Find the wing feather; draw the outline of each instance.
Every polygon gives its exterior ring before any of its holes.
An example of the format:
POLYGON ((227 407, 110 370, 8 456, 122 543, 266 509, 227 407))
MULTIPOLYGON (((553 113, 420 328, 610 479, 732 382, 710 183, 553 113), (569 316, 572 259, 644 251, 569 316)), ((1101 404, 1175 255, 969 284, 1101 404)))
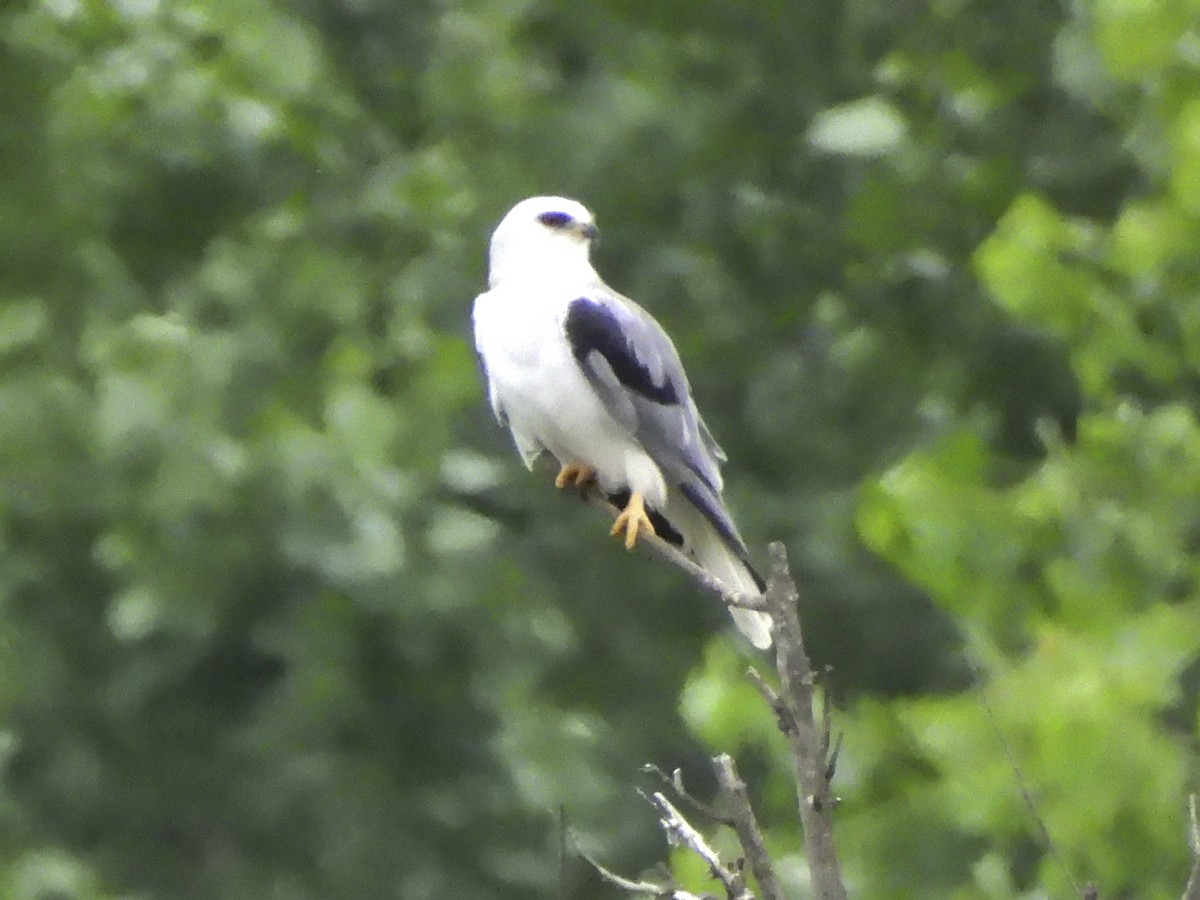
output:
POLYGON ((564 329, 576 360, 612 414, 635 435, 669 479, 678 484, 691 474, 719 493, 722 485, 719 464, 724 456, 701 419, 690 394, 690 388, 676 349, 659 324, 639 306, 601 286, 569 304, 564 329))
POLYGON ((489 375, 485 355, 476 347, 476 358, 479 372, 494 415, 498 423, 503 427, 509 427, 508 416, 501 403, 489 375))
POLYGON ((747 549, 721 499, 722 482, 719 467, 725 455, 698 413, 676 348, 658 323, 638 305, 602 286, 569 304, 564 327, 572 352, 592 386, 616 420, 632 432, 671 483, 712 528, 716 539, 744 568, 752 584, 761 591, 765 585, 753 565, 747 549))

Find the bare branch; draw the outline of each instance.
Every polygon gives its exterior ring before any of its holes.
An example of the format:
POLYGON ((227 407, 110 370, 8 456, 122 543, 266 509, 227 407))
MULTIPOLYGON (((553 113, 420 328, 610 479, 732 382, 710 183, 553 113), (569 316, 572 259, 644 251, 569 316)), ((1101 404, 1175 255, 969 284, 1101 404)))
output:
MULTIPOLYGON (((727 607, 765 611, 773 618, 772 633, 781 688, 778 693, 753 669, 747 674, 775 714, 791 746, 799 812, 814 894, 818 900, 847 900, 833 836, 832 815, 836 801, 830 788, 841 740, 831 747, 830 707, 826 703, 819 727, 814 714, 815 677, 804 645, 798 610, 799 595, 788 566, 785 548, 779 541, 770 545, 771 571, 765 595, 751 598, 734 591, 675 547, 657 536, 644 538, 639 544, 686 573, 702 590, 720 598, 727 607)), ((729 757, 717 757, 718 775, 734 807, 733 823, 746 856, 767 900, 783 899, 744 787, 729 757)), ((740 873, 726 868, 711 849, 661 792, 646 798, 662 812, 661 825, 671 839, 683 844, 707 862, 714 876, 720 879, 730 900, 754 900, 740 873)), ((619 511, 601 495, 584 493, 584 499, 615 518, 619 511)), ((692 802, 677 771, 674 778, 663 777, 679 796, 692 802)))
POLYGON ((821 900, 845 900, 847 896, 834 841, 832 815, 836 800, 826 774, 830 771, 828 728, 818 729, 814 713, 814 674, 804 645, 798 610, 799 594, 790 573, 783 543, 775 542, 769 546, 771 569, 765 596, 767 609, 773 620, 776 660, 781 686, 778 703, 773 704, 791 748, 796 782, 798 808, 804 835, 804 843, 815 896, 821 900), (788 714, 786 723, 781 708, 788 714))
MULTIPOLYGON (((639 794, 659 812, 661 826, 670 844, 686 847, 698 856, 707 866, 713 879, 721 881, 727 900, 756 900, 755 896, 747 887, 739 865, 732 867, 724 864, 702 835, 683 815, 662 792, 646 793, 639 790, 639 794)), ((576 851, 606 881, 623 890, 666 900, 706 900, 706 898, 681 889, 673 883, 659 884, 650 881, 629 879, 609 870, 587 854, 576 844, 576 851)), ((672 789, 679 789, 685 797, 680 778, 670 779, 658 767, 647 766, 647 770, 654 771, 667 780, 672 789)), ((782 900, 782 895, 766 895, 765 900, 782 900)))
POLYGON ((694 810, 712 821, 726 826, 733 827, 733 821, 709 804, 697 798, 688 791, 684 785, 682 770, 677 768, 669 775, 658 766, 648 762, 641 767, 641 771, 654 775, 658 778, 680 798, 688 803, 694 810))
POLYGON ((776 875, 744 783, 739 774, 732 758, 725 753, 713 758, 716 775, 731 808, 731 823, 737 834, 747 861, 757 881, 763 900, 786 900, 776 875))
POLYGON ((692 826, 661 792, 656 792, 646 798, 661 811, 660 824, 670 840, 688 848, 706 863, 713 877, 721 882, 729 900, 755 900, 754 895, 750 892, 740 871, 725 865, 699 832, 692 826))
POLYGON ((576 843, 575 850, 605 881, 621 889, 632 893, 646 895, 663 900, 704 900, 704 898, 673 886, 660 885, 647 881, 628 879, 606 868, 585 852, 576 843))
POLYGON ((795 726, 790 709, 781 699, 779 695, 755 667, 750 667, 747 671, 746 675, 776 716, 778 729, 784 733, 794 730, 795 726))
POLYGON ((1001 730, 985 691, 982 673, 977 666, 972 666, 979 685, 976 697, 984 711, 996 739, 999 744, 1012 771, 1025 806, 1036 827, 1043 849, 1057 864, 1078 896, 1087 900, 1090 892, 1096 890, 1090 885, 1080 886, 1064 857, 1059 851, 1039 810, 1028 787, 1024 774, 1018 763, 1006 738, 1001 730))

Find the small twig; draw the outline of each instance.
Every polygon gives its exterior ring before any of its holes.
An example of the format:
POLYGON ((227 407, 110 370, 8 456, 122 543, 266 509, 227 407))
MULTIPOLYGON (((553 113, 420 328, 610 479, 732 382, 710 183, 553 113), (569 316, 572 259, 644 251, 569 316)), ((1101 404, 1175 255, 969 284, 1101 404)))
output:
POLYGON ((1181 900, 1200 900, 1200 822, 1197 811, 1197 794, 1190 794, 1188 804, 1190 825, 1189 832, 1189 846, 1193 860, 1190 875, 1181 900))
POLYGON ((843 740, 843 733, 839 733, 831 748, 827 754, 827 763, 824 775, 827 782, 831 782, 835 776, 836 772, 837 764, 841 749, 843 740))
POLYGON ((732 827, 734 821, 728 816, 723 814, 711 805, 697 798, 686 789, 683 780, 682 770, 677 768, 669 775, 657 765, 648 762, 641 767, 641 771, 654 775, 659 779, 681 799, 687 802, 695 811, 714 822, 732 827))
POLYGON ((627 879, 612 871, 599 863, 576 844, 575 852, 594 869, 601 878, 619 888, 628 892, 647 895, 662 900, 704 900, 704 898, 673 886, 659 885, 648 881, 627 879))
POLYGON ((794 731, 796 727, 793 716, 787 704, 782 701, 779 695, 775 690, 754 667, 750 667, 746 674, 748 678, 774 713, 776 717, 778 729, 786 735, 794 731))
POLYGON ((747 861, 757 881, 763 900, 785 900, 748 795, 746 786, 737 770, 733 760, 728 754, 721 754, 713 759, 716 775, 729 804, 732 808, 731 823, 737 834, 747 861))
MULTIPOLYGON (((639 794, 658 811, 662 828, 670 844, 686 847, 698 856, 707 866, 712 877, 720 881, 725 891, 727 900, 756 900, 755 896, 747 887, 740 868, 726 866, 704 838, 662 792, 646 793, 639 790, 639 794)), ((673 884, 657 884, 650 881, 628 879, 606 868, 590 856, 575 842, 576 852, 606 881, 626 891, 648 895, 663 900, 706 900, 706 898, 686 891, 673 884)), ((647 767, 664 777, 665 773, 655 767, 647 767)), ((767 900, 778 900, 782 895, 768 896, 767 900)), ((676 787, 675 781, 668 779, 672 789, 676 787)))
POLYGON ((662 792, 656 792, 645 798, 661 812, 660 824, 670 841, 688 848, 705 862, 714 878, 720 881, 725 890, 728 900, 755 900, 754 896, 746 886, 744 878, 739 870, 726 866, 700 833, 694 828, 662 792))
POLYGON ((829 689, 828 684, 829 670, 828 668, 821 673, 819 680, 823 689, 821 733, 822 737, 822 754, 828 758, 830 754, 832 730, 832 705, 829 701, 829 689))
POLYGON ((839 733, 835 740, 832 736, 832 705, 829 699, 830 695, 829 680, 831 669, 827 666, 820 676, 819 680, 823 688, 822 703, 821 753, 826 762, 824 777, 826 782, 831 783, 835 777, 838 759, 842 745, 843 734, 839 733))
POLYGON ((1091 885, 1085 885, 1082 889, 1055 843, 1030 791, 1022 769, 1017 761, 1009 743, 1001 730, 985 691, 983 673, 977 666, 971 665, 978 684, 977 699, 983 709, 997 741, 1006 759, 1015 779, 1024 804, 1036 827, 1043 849, 1055 862, 1063 873, 1075 894, 1084 900, 1088 900, 1089 893, 1097 890, 1091 885))
POLYGON ((569 832, 567 824, 565 806, 560 804, 558 810, 558 846, 559 880, 558 887, 560 900, 567 900, 568 894, 567 877, 568 855, 568 842, 569 832))

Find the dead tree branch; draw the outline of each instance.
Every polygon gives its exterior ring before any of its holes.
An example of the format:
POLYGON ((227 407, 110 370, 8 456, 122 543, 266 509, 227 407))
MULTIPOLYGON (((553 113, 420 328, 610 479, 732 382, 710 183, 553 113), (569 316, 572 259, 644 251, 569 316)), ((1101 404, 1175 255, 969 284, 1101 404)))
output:
POLYGON ((763 900, 786 900, 769 855, 751 803, 746 786, 737 770, 733 760, 728 754, 721 754, 713 759, 714 768, 727 804, 730 808, 730 821, 737 834, 748 864, 757 882, 763 900))
MULTIPOLYGON (((843 900, 847 897, 833 835, 832 815, 837 802, 831 788, 838 750, 831 740, 830 711, 825 703, 819 724, 815 712, 816 675, 805 649, 798 609, 799 595, 781 542, 769 545, 771 565, 767 591, 761 598, 738 595, 675 547, 657 537, 643 538, 639 544, 686 573, 702 590, 720 598, 727 606, 766 611, 772 616, 775 660, 782 690, 776 692, 754 668, 748 674, 774 714, 791 747, 799 815, 814 894, 820 900, 843 900)), ((717 815, 712 818, 735 829, 748 863, 765 900, 783 900, 782 889, 773 868, 745 787, 730 757, 722 755, 712 760, 728 806, 732 811, 727 820, 717 815)), ((738 868, 726 866, 660 791, 647 798, 663 813, 660 822, 669 839, 689 848, 706 862, 714 876, 720 878, 730 900, 754 900, 738 868)), ((585 499, 615 518, 618 511, 605 498, 592 494, 585 499)), ((645 884, 606 876, 611 883, 646 892, 645 884)), ((679 771, 667 782, 685 799, 693 799, 683 789, 679 771)), ((677 897, 674 886, 659 887, 656 896, 677 897)))
POLYGON ((679 798, 685 801, 697 812, 709 820, 726 826, 733 827, 733 822, 731 818, 723 814, 711 805, 697 798, 686 789, 683 780, 682 770, 677 768, 669 775, 659 767, 650 763, 642 766, 642 772, 654 775, 679 798))
POLYGON ((775 542, 768 547, 771 563, 767 590, 765 595, 767 611, 772 616, 776 664, 781 686, 774 708, 790 745, 796 783, 798 809, 804 835, 804 844, 815 896, 821 900, 844 900, 847 896, 834 840, 832 815, 837 801, 831 789, 832 772, 828 718, 822 717, 822 727, 818 727, 814 710, 815 676, 804 644, 798 608, 799 594, 790 572, 783 543, 775 542))
POLYGON ((655 792, 645 798, 661 812, 660 824, 670 843, 686 847, 705 862, 713 878, 721 882, 728 900, 757 900, 747 887, 739 865, 727 866, 708 844, 702 834, 694 828, 662 792, 655 792))
POLYGON ((658 900, 706 900, 702 897, 671 885, 660 885, 649 881, 628 879, 606 868, 576 845, 575 849, 579 856, 591 866, 603 880, 625 891, 636 894, 647 895, 658 900))

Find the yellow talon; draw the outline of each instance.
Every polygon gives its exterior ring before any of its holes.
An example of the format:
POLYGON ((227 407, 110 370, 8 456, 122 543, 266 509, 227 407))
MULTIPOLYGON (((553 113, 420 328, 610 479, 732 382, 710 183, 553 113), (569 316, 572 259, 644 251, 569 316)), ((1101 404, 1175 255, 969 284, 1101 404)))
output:
POLYGON ((588 466, 573 464, 563 464, 555 480, 555 488, 562 489, 570 486, 584 491, 594 483, 596 476, 595 470, 588 466))
POLYGON ((645 510, 644 499, 640 492, 632 492, 625 508, 617 517, 610 533, 613 536, 625 535, 624 542, 627 550, 634 550, 639 530, 644 529, 653 537, 656 532, 645 510))

